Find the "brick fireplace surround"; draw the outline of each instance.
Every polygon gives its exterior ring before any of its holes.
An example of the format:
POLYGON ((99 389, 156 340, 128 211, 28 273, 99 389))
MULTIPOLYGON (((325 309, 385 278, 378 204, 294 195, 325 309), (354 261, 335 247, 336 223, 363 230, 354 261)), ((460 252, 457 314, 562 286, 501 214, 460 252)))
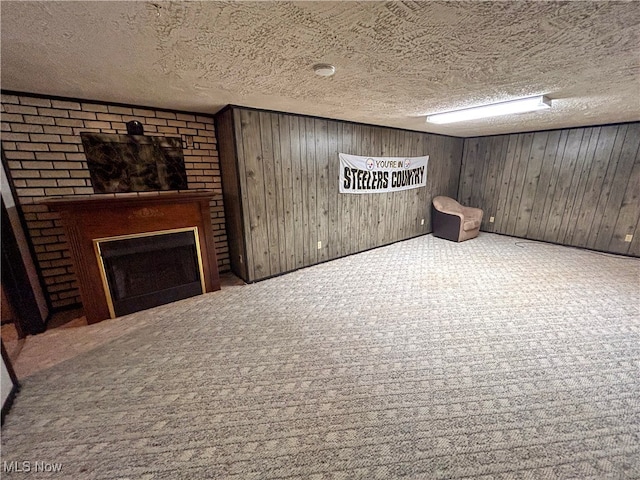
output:
POLYGON ((45 292, 53 308, 58 309, 81 303, 77 282, 59 215, 40 202, 53 198, 94 194, 80 135, 83 132, 127 134, 125 122, 136 119, 143 124, 146 135, 170 136, 182 137, 188 188, 214 190, 214 197, 210 203, 211 219, 219 271, 229 271, 229 262, 219 162, 213 117, 193 113, 169 111, 145 107, 127 106, 80 100, 55 98, 28 94, 3 92, 1 99, 1 134, 3 158, 25 218, 29 237, 36 254, 35 261, 44 280, 45 292))

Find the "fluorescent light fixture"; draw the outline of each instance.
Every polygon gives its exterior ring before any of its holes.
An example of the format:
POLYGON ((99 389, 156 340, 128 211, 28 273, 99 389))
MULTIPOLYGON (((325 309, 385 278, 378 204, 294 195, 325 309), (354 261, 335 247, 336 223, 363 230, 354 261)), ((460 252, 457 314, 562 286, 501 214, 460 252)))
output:
POLYGON ((551 108, 551 100, 545 96, 535 96, 475 107, 453 111, 440 113, 427 116, 426 121, 430 123, 444 124, 503 115, 521 113, 551 108))

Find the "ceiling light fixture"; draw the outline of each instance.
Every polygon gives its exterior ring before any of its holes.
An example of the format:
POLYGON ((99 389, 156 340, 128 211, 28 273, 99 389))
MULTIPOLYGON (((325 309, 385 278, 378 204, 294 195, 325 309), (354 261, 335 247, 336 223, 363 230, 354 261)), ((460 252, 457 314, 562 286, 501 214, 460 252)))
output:
POLYGON ((317 75, 324 77, 329 77, 335 74, 336 69, 333 65, 327 64, 315 64, 312 68, 317 75))
POLYGON ((475 107, 464 109, 428 115, 426 121, 430 123, 444 124, 490 117, 503 115, 521 113, 551 108, 551 100, 545 96, 535 96, 475 107))

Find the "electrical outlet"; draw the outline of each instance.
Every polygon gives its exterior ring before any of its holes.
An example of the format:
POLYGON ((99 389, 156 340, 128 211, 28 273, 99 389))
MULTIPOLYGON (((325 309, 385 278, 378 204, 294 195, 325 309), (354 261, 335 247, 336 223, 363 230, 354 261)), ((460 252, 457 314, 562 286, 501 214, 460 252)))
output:
POLYGON ((492 215, 489 219, 489 223, 494 223, 495 219, 494 215, 493 217, 492 215))
POLYGON ((421 219, 421 225, 424 225, 424 219, 425 218, 421 219))
POLYGON ((317 249, 320 250, 322 249, 322 242, 320 241, 318 241, 317 245, 317 249))
POLYGON ((633 235, 629 234, 628 233, 625 237, 624 241, 628 243, 630 243, 632 241, 633 237, 633 235))

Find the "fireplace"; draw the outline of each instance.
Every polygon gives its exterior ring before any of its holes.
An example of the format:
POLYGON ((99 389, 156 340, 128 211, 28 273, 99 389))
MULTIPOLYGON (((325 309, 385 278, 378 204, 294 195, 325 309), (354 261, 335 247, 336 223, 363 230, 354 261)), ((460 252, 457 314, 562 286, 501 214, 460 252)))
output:
POLYGON ((101 269, 101 275, 111 316, 116 317, 201 294, 205 292, 201 257, 199 248, 197 227, 192 228, 95 239, 94 244, 101 269))
POLYGON ((211 221, 210 202, 213 195, 212 191, 183 191, 162 193, 141 193, 135 196, 100 196, 53 199, 42 202, 60 213, 71 252, 83 305, 88 324, 208 292, 219 290, 220 286, 211 221))

